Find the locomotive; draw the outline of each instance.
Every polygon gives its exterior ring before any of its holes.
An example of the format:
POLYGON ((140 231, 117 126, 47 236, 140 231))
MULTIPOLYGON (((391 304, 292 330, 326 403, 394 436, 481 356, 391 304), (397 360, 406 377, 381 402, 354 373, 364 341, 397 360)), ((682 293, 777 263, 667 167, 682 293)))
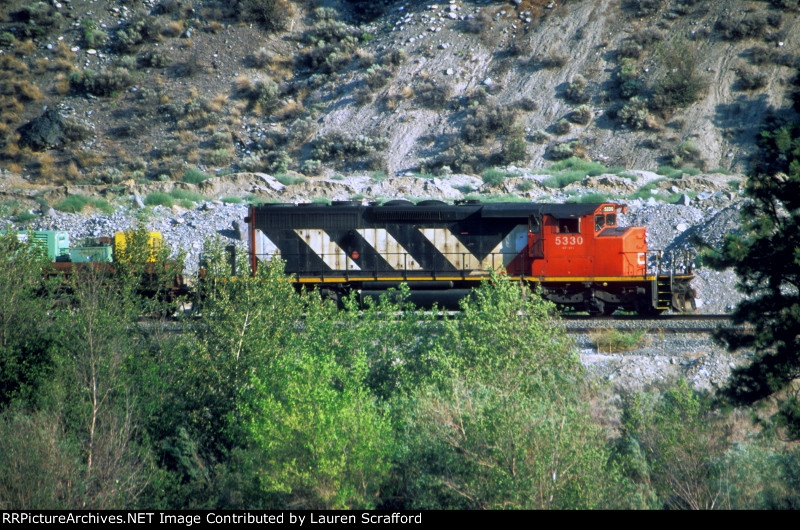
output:
POLYGON ((270 204, 250 207, 247 219, 249 234, 249 260, 254 273, 261 261, 279 257, 298 288, 312 285, 323 295, 337 300, 356 291, 362 298, 377 297, 402 283, 409 285, 411 302, 425 307, 435 302, 444 307, 452 307, 495 270, 538 287, 543 297, 565 308, 597 314, 610 314, 619 309, 643 314, 657 314, 667 310, 686 311, 695 308, 691 262, 685 255, 683 261, 648 249, 645 227, 618 227, 618 215, 625 212, 627 206, 610 202, 589 204, 505 203, 483 203, 465 200, 452 205, 439 201, 410 202, 395 199, 382 205, 345 201, 324 205, 270 204))

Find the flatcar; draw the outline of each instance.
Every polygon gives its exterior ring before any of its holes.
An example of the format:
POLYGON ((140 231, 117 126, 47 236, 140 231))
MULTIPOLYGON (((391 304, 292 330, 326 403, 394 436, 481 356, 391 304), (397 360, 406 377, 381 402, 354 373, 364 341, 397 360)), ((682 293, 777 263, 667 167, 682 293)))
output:
POLYGON ((261 261, 279 257, 285 261, 286 271, 298 286, 315 286, 324 296, 339 298, 355 291, 363 297, 375 297, 405 282, 411 288, 411 301, 424 306, 434 302, 449 308, 495 269, 539 287, 544 297, 564 307, 596 314, 610 314, 619 309, 654 315, 667 310, 684 311, 694 308, 691 263, 678 264, 676 259, 667 260, 665 254, 648 249, 645 227, 618 227, 619 215, 627 206, 610 202, 591 204, 485 203, 466 201, 452 205, 437 201, 391 201, 381 206, 346 201, 325 205, 296 205, 282 204, 251 206, 247 220, 249 232, 249 259, 254 272, 261 261))

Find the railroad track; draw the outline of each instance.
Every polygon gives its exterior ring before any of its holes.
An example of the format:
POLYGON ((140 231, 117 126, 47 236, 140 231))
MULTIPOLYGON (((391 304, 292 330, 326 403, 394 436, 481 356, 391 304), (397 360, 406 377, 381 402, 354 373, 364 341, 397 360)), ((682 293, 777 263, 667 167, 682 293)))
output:
MULTIPOLYGON (((638 315, 616 315, 599 317, 586 315, 562 315, 562 320, 567 330, 576 333, 587 333, 609 329, 637 331, 643 329, 650 333, 679 334, 684 333, 710 333, 722 328, 733 328, 729 314, 671 314, 645 317, 638 315)), ((746 326, 737 326, 741 329, 746 329, 746 326)))

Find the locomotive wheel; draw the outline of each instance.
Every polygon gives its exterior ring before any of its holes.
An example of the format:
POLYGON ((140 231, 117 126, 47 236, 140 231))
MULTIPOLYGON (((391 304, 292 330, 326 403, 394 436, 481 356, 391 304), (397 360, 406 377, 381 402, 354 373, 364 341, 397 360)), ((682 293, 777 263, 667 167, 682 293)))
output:
POLYGON ((604 306, 603 311, 603 315, 608 316, 612 315, 619 307, 615 304, 611 304, 607 303, 604 306))

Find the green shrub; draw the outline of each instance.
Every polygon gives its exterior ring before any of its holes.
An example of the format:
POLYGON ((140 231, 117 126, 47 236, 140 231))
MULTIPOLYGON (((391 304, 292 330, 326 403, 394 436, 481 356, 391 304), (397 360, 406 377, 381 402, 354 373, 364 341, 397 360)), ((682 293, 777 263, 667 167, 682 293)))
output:
POLYGON ((663 65, 667 72, 653 84, 653 95, 650 102, 650 107, 655 110, 669 112, 677 108, 684 108, 698 100, 707 88, 707 82, 704 76, 699 72, 698 65, 699 60, 697 50, 686 45, 678 44, 666 50, 663 55, 663 65))
POLYGON ((484 183, 488 185, 494 185, 502 183, 506 178, 514 175, 506 171, 494 168, 489 169, 481 173, 481 177, 484 183))
POLYGON ((16 223, 25 223, 33 220, 38 218, 39 216, 26 210, 15 214, 11 217, 12 221, 16 223))
POLYGON ((292 4, 287 0, 241 0, 238 5, 240 16, 243 20, 256 22, 262 25, 266 29, 272 31, 285 29, 288 25, 294 13, 292 4))
MULTIPOLYGON (((611 353, 627 351, 634 349, 640 346, 645 336, 645 330, 625 331, 614 329, 608 329, 591 333, 590 338, 595 345, 598 352, 604 352, 611 353)), ((591 202, 604 202, 602 201, 588 201, 591 202)))
POLYGON ((96 24, 93 21, 86 19, 80 21, 80 24, 83 34, 84 45, 89 48, 97 48, 103 45, 108 37, 105 32, 97 28, 96 24))
POLYGON ((639 73, 639 68, 636 62, 630 58, 623 58, 620 63, 620 67, 616 73, 616 79, 619 89, 621 98, 631 98, 639 94, 643 88, 644 84, 639 73))
POLYGON ((171 207, 175 203, 175 199, 170 194, 161 192, 154 192, 147 195, 144 200, 145 205, 150 206, 160 206, 171 207))
POLYGON ((562 160, 578 156, 582 156, 585 152, 585 146, 579 141, 569 141, 551 146, 547 151, 547 156, 554 160, 562 160))
POLYGON ((156 40, 159 36, 159 29, 157 19, 151 16, 147 16, 137 15, 123 26, 115 32, 115 38, 114 47, 120 53, 130 53, 147 41, 151 41, 156 40))
POLYGON ((482 144, 498 134, 504 134, 512 130, 516 124, 517 110, 502 106, 496 103, 490 103, 485 105, 473 107, 467 120, 462 129, 462 136, 464 140, 471 144, 482 144))
POLYGON ((193 191, 176 188, 170 192, 170 196, 179 201, 186 202, 193 202, 197 203, 205 201, 207 199, 199 193, 193 191))
POLYGON ((69 77, 70 84, 77 90, 98 96, 110 96, 129 86, 134 82, 130 73, 126 68, 116 67, 118 68, 105 68, 98 71, 90 69, 86 69, 81 72, 71 74, 69 77))
POLYGON ((213 166, 220 166, 225 165, 229 163, 232 157, 232 152, 228 149, 214 149, 205 156, 207 163, 213 166))
POLYGON ((592 120, 593 116, 592 110, 589 106, 585 105, 581 105, 576 109, 569 115, 569 121, 576 124, 582 125, 586 125, 592 120))
POLYGON ((572 103, 581 104, 586 103, 590 100, 590 96, 586 91, 588 85, 586 79, 582 76, 578 74, 573 79, 568 86, 565 92, 565 99, 572 103))
POLYGON ((234 196, 228 196, 220 199, 223 203, 230 204, 240 204, 244 203, 244 199, 234 196))
POLYGON ((300 169, 301 172, 307 175, 312 175, 316 176, 321 174, 323 169, 324 169, 323 164, 320 160, 312 159, 307 159, 301 164, 300 169))
POLYGON ((302 183, 307 182, 307 179, 301 176, 296 176, 284 173, 280 173, 275 175, 276 180, 282 184, 288 186, 302 183))
POLYGON ((57 210, 69 213, 79 213, 88 207, 99 210, 105 214, 110 214, 114 212, 113 206, 104 199, 88 197, 81 195, 71 195, 60 201, 53 207, 57 210))
POLYGON ((649 128, 651 121, 651 117, 648 108, 648 101, 637 96, 634 96, 617 111, 617 116, 621 123, 635 130, 649 128))
POLYGON ((210 175, 204 172, 194 168, 186 170, 182 177, 182 181, 187 183, 194 184, 198 184, 210 178, 210 175))
POLYGON ((567 134, 570 132, 571 128, 569 121, 566 119, 562 118, 552 126, 552 130, 555 135, 562 136, 567 134))
POLYGON ((645 200, 655 196, 654 191, 658 190, 658 185, 666 179, 662 178, 649 182, 642 186, 635 192, 630 195, 628 199, 643 199, 645 200))

